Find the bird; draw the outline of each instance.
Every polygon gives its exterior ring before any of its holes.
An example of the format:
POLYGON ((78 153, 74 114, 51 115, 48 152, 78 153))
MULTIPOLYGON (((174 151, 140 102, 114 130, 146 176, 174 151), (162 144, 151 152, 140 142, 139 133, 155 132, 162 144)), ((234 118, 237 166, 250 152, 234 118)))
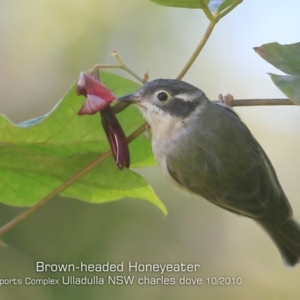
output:
POLYGON ((163 173, 176 185, 192 193, 197 195, 226 210, 236 214, 250 218, 260 225, 271 238, 277 247, 285 264, 291 267, 300 262, 300 227, 293 217, 292 208, 281 186, 274 168, 266 153, 234 110, 229 106, 223 103, 210 101, 202 90, 184 81, 173 79, 155 79, 144 84, 137 92, 117 98, 117 101, 137 106, 150 126, 152 139, 152 151, 163 173))

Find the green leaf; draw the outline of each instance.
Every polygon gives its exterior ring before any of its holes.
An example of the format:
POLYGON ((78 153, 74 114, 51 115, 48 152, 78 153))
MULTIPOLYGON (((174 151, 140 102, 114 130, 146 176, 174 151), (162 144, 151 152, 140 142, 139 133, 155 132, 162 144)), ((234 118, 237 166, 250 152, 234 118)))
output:
POLYGON ((300 43, 298 43, 287 45, 282 45, 276 42, 267 44, 260 46, 253 49, 264 59, 275 67, 286 73, 292 76, 285 75, 281 75, 269 74, 274 84, 291 100, 296 104, 300 105, 300 43))
POLYGON ((270 73, 271 78, 274 84, 291 100, 295 103, 295 104, 300 105, 300 77, 291 76, 287 75, 278 75, 270 73))
MULTIPOLYGON (((153 2, 163 6, 175 7, 184 8, 200 9, 202 8, 199 0, 150 0, 153 2)), ((209 8, 212 12, 217 11, 221 11, 232 4, 236 0, 205 0, 204 2, 209 8)))
MULTIPOLYGON (((74 85, 48 115, 23 122, 18 125, 14 124, 4 116, 0 114, 0 192, 1 196, 0 201, 6 204, 17 206, 30 206, 35 204, 73 175, 90 163, 97 157, 108 150, 109 146, 100 122, 99 114, 91 116, 78 116, 77 114, 85 99, 76 95, 74 85)), ((165 213, 166 209, 157 197, 149 184, 141 176, 130 170, 118 170, 111 156, 110 157, 64 191, 62 195, 96 203, 100 203, 128 197, 138 198, 150 201, 158 207, 165 213)), ((136 167, 154 165, 155 161, 151 152, 150 140, 142 136, 130 143, 131 166, 136 167)), ((117 96, 133 92, 139 89, 140 85, 122 77, 106 72, 101 72, 102 81, 117 96)), ((136 107, 131 106, 117 116, 127 136, 145 122, 136 107)))
MULTIPOLYGON (((151 0, 151 1, 160 5, 172 7, 189 8, 191 8, 196 9, 194 8, 200 9, 201 7, 199 0, 151 0)), ((209 0, 207 0, 203 1, 207 4, 209 3, 209 0)))
POLYGON ((271 43, 263 45, 260 47, 255 47, 254 50, 264 59, 275 67, 288 74, 291 75, 300 77, 300 43, 298 43, 287 45, 283 45, 276 43, 271 43))
MULTIPOLYGON (((73 185, 66 189, 61 195, 88 201, 94 203, 107 202, 128 197, 148 200, 154 204, 166 214, 166 209, 162 202, 157 197, 152 188, 144 178, 138 174, 128 169, 119 170, 115 165, 115 162, 111 159, 109 159, 100 164, 94 169, 93 169, 85 176, 73 185)), ((87 163, 91 158, 86 157, 87 163)))
POLYGON ((235 2, 237 0, 211 0, 208 5, 210 10, 213 12, 218 11, 220 12, 235 2))

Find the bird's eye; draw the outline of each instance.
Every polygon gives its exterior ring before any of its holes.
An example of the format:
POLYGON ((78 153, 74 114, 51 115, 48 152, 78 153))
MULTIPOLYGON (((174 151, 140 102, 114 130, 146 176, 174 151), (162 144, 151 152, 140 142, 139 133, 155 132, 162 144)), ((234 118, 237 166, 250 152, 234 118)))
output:
POLYGON ((165 101, 169 99, 169 94, 163 91, 161 91, 157 93, 157 99, 161 101, 165 101))

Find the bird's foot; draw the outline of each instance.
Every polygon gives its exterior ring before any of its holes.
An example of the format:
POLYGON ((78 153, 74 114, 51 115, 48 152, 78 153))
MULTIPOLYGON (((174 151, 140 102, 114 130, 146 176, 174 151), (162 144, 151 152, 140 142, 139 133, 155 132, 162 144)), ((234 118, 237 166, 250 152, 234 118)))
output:
POLYGON ((233 107, 233 103, 234 99, 233 95, 229 94, 228 94, 224 96, 221 94, 219 94, 218 97, 219 102, 228 106, 233 107))

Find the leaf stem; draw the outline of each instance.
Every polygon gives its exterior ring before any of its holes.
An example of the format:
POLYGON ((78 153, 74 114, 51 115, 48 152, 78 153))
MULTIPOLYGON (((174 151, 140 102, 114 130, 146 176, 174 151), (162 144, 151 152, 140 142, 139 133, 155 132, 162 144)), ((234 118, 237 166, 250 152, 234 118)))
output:
POLYGON ((209 20, 210 21, 208 26, 204 34, 197 47, 191 56, 186 64, 176 78, 176 79, 181 80, 185 75, 192 65, 198 56, 205 45, 213 30, 215 26, 220 19, 226 15, 244 0, 237 0, 221 12, 218 11, 214 14, 212 14, 209 8, 205 3, 203 0, 199 0, 202 9, 206 16, 209 20))
POLYGON ((215 17, 217 20, 218 21, 226 15, 231 11, 238 5, 244 1, 242 0, 236 0, 235 2, 226 8, 222 11, 221 12, 217 11, 215 15, 215 17))
POLYGON ((210 21, 208 26, 201 40, 186 64, 176 78, 176 79, 181 80, 185 75, 188 71, 198 56, 205 45, 213 30, 217 22, 214 16, 211 12, 209 8, 205 3, 203 0, 199 0, 202 9, 206 16, 209 20, 210 21))
MULTIPOLYGON (((102 162, 112 154, 111 150, 108 151, 102 154, 88 165, 75 174, 54 190, 46 196, 39 202, 35 205, 24 211, 16 217, 4 225, 0 229, 0 237, 7 233, 10 230, 48 203, 56 196, 62 192, 68 187, 86 174, 92 169, 102 162)), ((126 138, 129 144, 132 141, 146 130, 146 123, 142 125, 126 138)), ((1 246, 1 239, 0 244, 1 246)))
POLYGON ((176 79, 181 80, 185 75, 188 71, 194 62, 205 45, 212 32, 214 28, 216 23, 212 22, 210 22, 207 28, 205 33, 199 43, 197 47, 191 56, 186 64, 176 78, 176 79))
POLYGON ((211 12, 209 8, 205 3, 204 0, 199 0, 201 7, 201 8, 205 14, 208 19, 210 20, 208 21, 215 22, 215 18, 213 14, 211 12))

